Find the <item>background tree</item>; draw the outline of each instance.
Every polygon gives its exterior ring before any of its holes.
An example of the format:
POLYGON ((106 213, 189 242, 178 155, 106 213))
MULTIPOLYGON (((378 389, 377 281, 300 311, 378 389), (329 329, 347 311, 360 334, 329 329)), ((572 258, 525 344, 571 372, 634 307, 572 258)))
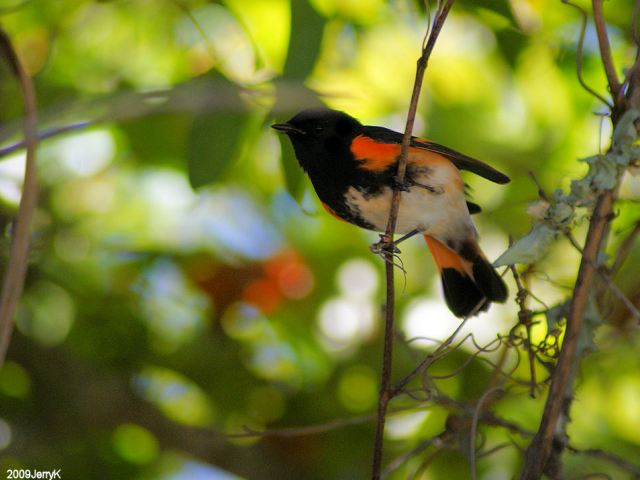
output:
MULTIPOLYGON (((281 144, 267 126, 309 105, 325 102, 370 123, 402 130, 428 15, 422 2, 354 0, 97 1, 31 0, 0 2, 0 22, 6 34, 0 66, 0 193, 4 251, 8 255, 24 170, 23 99, 6 46, 12 43, 38 97, 38 206, 33 218, 29 267, 12 338, 0 376, 0 472, 10 468, 62 469, 65 478, 366 478, 370 473, 382 340, 383 262, 367 250, 377 236, 335 221, 322 213, 286 142, 281 144)), ((401 257, 407 274, 396 274, 397 337, 392 378, 397 394, 389 404, 382 473, 390 478, 510 478, 518 473, 571 478, 598 474, 614 478, 640 476, 640 368, 638 357, 638 183, 635 139, 638 1, 585 2, 459 0, 452 9, 429 63, 414 132, 489 162, 512 176, 511 185, 495 189, 480 178, 465 177, 484 212, 476 218, 486 251, 494 259, 507 249, 509 235, 518 240, 499 261, 522 264, 505 276, 517 298, 459 326, 441 300, 437 276, 422 242, 407 242, 401 257), (575 346, 567 373, 549 397, 573 406, 549 423, 556 438, 542 430, 525 456, 543 417, 548 389, 564 338, 575 346), (608 242, 592 241, 595 222, 608 242), (541 444, 554 447, 540 460, 541 444), (565 330, 579 315, 583 325, 565 330)))

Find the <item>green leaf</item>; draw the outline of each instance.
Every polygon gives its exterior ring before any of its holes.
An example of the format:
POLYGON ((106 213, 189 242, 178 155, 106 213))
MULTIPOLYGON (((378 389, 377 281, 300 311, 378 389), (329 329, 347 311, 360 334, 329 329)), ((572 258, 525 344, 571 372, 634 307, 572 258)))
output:
POLYGON ((285 135, 278 135, 282 158, 282 165, 286 188, 289 194, 300 204, 304 191, 303 187, 304 173, 297 160, 290 141, 285 135))
POLYGON ((121 123, 122 130, 126 133, 129 147, 140 162, 149 163, 156 165, 169 165, 180 168, 184 168, 183 158, 188 137, 192 122, 191 115, 184 113, 164 113, 134 119, 121 123), (154 141, 149 141, 150 137, 154 141))
POLYGON ((620 119, 613 134, 613 146, 621 145, 631 145, 638 137, 635 123, 640 117, 640 110, 634 109, 628 109, 620 119))
POLYGON ((246 112, 217 112, 198 116, 194 120, 189 136, 187 147, 187 160, 189 181, 193 188, 198 188, 218 180, 227 170, 229 166, 236 158, 240 150, 250 115, 246 112))
POLYGON ((555 202, 548 208, 546 219, 551 222, 552 225, 557 228, 564 228, 570 224, 574 217, 574 210, 573 206, 566 202, 564 193, 560 190, 556 190, 554 193, 554 198, 555 202))
MULTIPOLYGON (((326 21, 322 16, 317 13, 307 0, 291 0, 291 28, 288 52, 283 74, 284 78, 300 83, 311 73, 320 50, 326 21)), ((298 163, 289 139, 284 135, 278 135, 282 156, 282 167, 287 191, 299 203, 304 192, 304 173, 298 163)), ((292 107, 286 84, 277 85, 276 102, 272 111, 285 121, 302 108, 321 105, 316 94, 306 89, 302 90, 303 94, 297 93, 295 111, 291 111, 292 107)))
POLYGON ((595 351, 597 348, 595 341, 595 332, 597 328, 604 324, 604 320, 600 313, 595 295, 592 290, 589 295, 589 296, 583 317, 583 321, 576 347, 577 355, 581 355, 595 351))
POLYGON ((556 305, 550 308, 545 312, 547 327, 547 333, 549 334, 560 329, 561 325, 565 323, 569 310, 569 302, 567 301, 556 305))
POLYGON ((506 250, 493 264, 496 267, 520 263, 521 264, 528 264, 535 263, 545 254, 558 232, 546 223, 536 223, 527 235, 517 241, 506 250))
POLYGON ((517 61, 521 53, 528 45, 528 39, 519 31, 512 29, 499 29, 494 32, 496 36, 498 49, 511 67, 515 69, 517 65, 517 61))
POLYGON ((313 68, 321 46, 325 23, 325 19, 316 12, 311 6, 307 0, 291 0, 291 28, 288 52, 283 74, 285 78, 304 80, 311 72, 313 68))
POLYGON ((594 160, 589 161, 590 165, 588 176, 590 180, 591 187, 599 191, 604 190, 609 190, 615 187, 619 174, 617 163, 613 155, 607 154, 594 157, 590 157, 594 160))
POLYGON ((490 19, 490 16, 483 12, 483 11, 498 15, 507 20, 510 25, 517 25, 510 4, 509 0, 460 0, 460 5, 465 8, 473 10, 481 16, 485 16, 490 19))

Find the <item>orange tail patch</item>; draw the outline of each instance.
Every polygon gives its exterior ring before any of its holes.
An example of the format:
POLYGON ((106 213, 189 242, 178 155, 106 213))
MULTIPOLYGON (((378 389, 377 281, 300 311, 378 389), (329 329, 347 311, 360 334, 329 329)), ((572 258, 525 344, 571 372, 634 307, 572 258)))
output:
POLYGON ((475 242, 470 247, 475 250, 472 260, 467 260, 438 240, 428 235, 424 235, 425 239, 439 271, 446 303, 452 312, 459 317, 465 317, 487 309, 491 301, 504 302, 509 294, 502 279, 484 256, 475 242))
POLYGON ((471 263, 465 260, 451 249, 438 240, 428 235, 424 235, 425 240, 439 271, 442 272, 442 268, 452 268, 460 272, 469 273, 470 269, 471 263))

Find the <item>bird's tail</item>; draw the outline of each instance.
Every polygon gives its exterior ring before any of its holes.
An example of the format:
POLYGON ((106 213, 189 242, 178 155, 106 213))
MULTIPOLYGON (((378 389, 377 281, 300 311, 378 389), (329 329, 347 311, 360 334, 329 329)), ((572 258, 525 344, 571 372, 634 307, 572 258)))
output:
POLYGON ((424 235, 427 244, 440 273, 446 302, 450 310, 458 317, 465 317, 487 309, 491 302, 504 302, 508 294, 506 286, 501 278, 486 258, 475 240, 471 239, 463 243, 459 251, 454 250, 432 236, 424 235))

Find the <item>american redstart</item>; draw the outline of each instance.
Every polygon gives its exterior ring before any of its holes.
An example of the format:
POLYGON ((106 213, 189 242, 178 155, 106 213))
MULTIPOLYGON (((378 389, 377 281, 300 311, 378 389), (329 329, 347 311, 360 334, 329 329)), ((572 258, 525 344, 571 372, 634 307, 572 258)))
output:
POLYGON ((403 240, 415 234, 423 234, 440 273, 446 302, 451 311, 458 317, 464 317, 488 308, 490 302, 505 302, 508 293, 505 284, 484 255, 477 242, 478 235, 469 214, 480 212, 479 206, 466 200, 464 183, 459 170, 467 170, 496 183, 503 184, 510 180, 507 176, 488 165, 444 146, 414 137, 410 143, 405 181, 399 186, 396 175, 403 134, 382 127, 362 125, 358 120, 342 112, 326 109, 309 109, 299 113, 286 123, 272 125, 274 129, 287 134, 293 145, 296 156, 301 166, 308 175, 324 207, 331 215, 363 228, 380 232, 386 229, 393 189, 401 189, 400 205, 395 233, 404 235, 403 240))

